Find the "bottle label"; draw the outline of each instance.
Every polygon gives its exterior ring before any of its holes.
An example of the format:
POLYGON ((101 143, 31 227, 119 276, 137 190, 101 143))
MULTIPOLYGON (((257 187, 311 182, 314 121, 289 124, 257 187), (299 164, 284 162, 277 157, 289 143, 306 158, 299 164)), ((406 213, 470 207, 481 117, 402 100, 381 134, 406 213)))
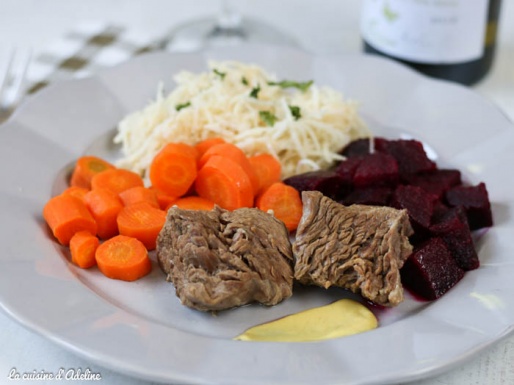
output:
POLYGON ((479 59, 483 54, 487 20, 488 0, 364 0, 363 4, 361 22, 361 33, 366 42, 379 51, 394 57, 414 62, 435 64, 440 63, 450 64, 479 59))

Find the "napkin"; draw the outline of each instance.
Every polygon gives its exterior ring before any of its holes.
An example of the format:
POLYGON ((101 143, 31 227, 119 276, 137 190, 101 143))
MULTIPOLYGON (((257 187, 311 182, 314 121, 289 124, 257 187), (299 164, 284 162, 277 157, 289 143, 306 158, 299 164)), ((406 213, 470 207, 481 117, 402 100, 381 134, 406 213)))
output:
POLYGON ((158 38, 142 30, 130 29, 123 26, 99 21, 86 21, 81 23, 48 46, 43 48, 40 52, 35 53, 28 69, 24 91, 30 94, 36 92, 50 83, 56 81, 89 76, 102 68, 116 65, 134 56, 158 49, 158 38))

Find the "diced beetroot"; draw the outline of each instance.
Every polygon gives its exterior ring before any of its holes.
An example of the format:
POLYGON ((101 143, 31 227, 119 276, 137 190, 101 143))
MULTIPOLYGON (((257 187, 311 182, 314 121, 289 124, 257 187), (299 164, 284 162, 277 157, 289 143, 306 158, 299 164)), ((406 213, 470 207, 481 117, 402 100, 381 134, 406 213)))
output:
POLYGON ((362 159, 361 157, 353 157, 340 162, 336 167, 334 171, 339 174, 345 183, 349 185, 353 185, 353 180, 355 172, 362 159))
POLYGON ((421 142, 414 140, 390 140, 375 144, 377 151, 388 153, 394 157, 398 163, 400 176, 422 172, 430 171, 436 169, 436 164, 428 158, 421 142))
POLYGON ((395 185, 398 180, 398 165, 395 159, 391 155, 376 152, 371 154, 368 154, 362 157, 361 161, 357 167, 354 174, 353 183, 355 187, 360 188, 374 186, 395 185))
POLYGON ((284 183, 293 187, 301 193, 303 191, 319 191, 331 199, 338 200, 350 190, 351 186, 346 183, 342 177, 333 171, 319 170, 296 175, 283 180, 284 183))
POLYGON ((428 300, 434 300, 439 298, 461 280, 464 275, 464 271, 457 265, 446 245, 444 241, 439 238, 435 237, 430 239, 414 251, 412 255, 408 258, 401 270, 402 283, 410 290, 416 294, 428 300))
POLYGON ((388 206, 392 191, 392 187, 370 187, 372 188, 357 189, 351 192, 339 202, 346 205, 357 204, 367 205, 384 206, 388 206))
POLYGON ((365 155, 370 153, 370 145, 369 138, 364 138, 360 139, 357 139, 351 142, 340 151, 340 154, 348 158, 351 158, 360 156, 365 155))
POLYGON ((431 224, 435 224, 440 222, 442 219, 448 212, 451 208, 446 205, 442 202, 442 201, 438 200, 434 203, 434 207, 432 216, 431 220, 431 224))
POLYGON ((418 235, 423 235, 420 233, 426 233, 430 227, 435 203, 437 201, 436 197, 428 193, 419 187, 413 186, 399 185, 394 192, 391 199, 391 206, 400 209, 407 209, 413 228, 418 235))
POLYGON ((478 268, 480 264, 475 248, 464 210, 460 206, 451 209, 436 219, 436 222, 429 228, 432 234, 441 238, 445 243, 459 267, 466 271, 478 268))
POLYGON ((449 169, 436 169, 429 172, 424 172, 422 173, 405 175, 404 180, 406 184, 417 186, 422 188, 426 191, 438 197, 439 199, 443 197, 445 192, 450 189, 450 188, 461 184, 461 174, 459 170, 449 169))
POLYGON ((445 195, 446 200, 450 206, 464 206, 470 229, 474 230, 485 227, 491 227, 493 223, 491 207, 486 187, 484 183, 481 183, 475 186, 456 186, 447 191, 445 195))
MULTIPOLYGON (((358 157, 364 155, 369 154, 371 149, 370 148, 370 138, 364 138, 355 140, 350 143, 339 152, 348 158, 358 157)), ((374 137, 374 145, 375 149, 380 148, 384 146, 383 144, 389 140, 379 137, 374 137)))

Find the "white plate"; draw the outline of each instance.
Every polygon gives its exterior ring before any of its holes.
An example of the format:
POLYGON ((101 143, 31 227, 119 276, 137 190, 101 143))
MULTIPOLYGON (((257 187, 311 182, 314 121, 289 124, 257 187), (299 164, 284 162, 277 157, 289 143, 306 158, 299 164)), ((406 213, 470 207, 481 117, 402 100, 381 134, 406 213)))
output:
POLYGON ((3 308, 22 324, 95 363, 142 378, 163 382, 217 384, 380 384, 411 380, 436 374, 464 360, 512 331, 514 323, 514 259, 513 232, 514 182, 506 173, 514 163, 514 127, 497 108, 466 88, 425 78, 393 62, 366 56, 314 57, 296 50, 270 47, 249 47, 201 54, 151 54, 102 72, 92 78, 54 84, 26 101, 11 120, 0 128, 0 299, 3 308), (168 91, 172 86, 171 75, 182 69, 200 71, 206 69, 206 58, 229 59, 256 62, 283 78, 314 81, 340 89, 346 96, 362 101, 362 113, 376 133, 393 137, 411 135, 426 142, 434 150, 439 164, 459 168, 472 183, 486 182, 493 205, 495 225, 480 238, 477 246, 482 265, 479 269, 468 273, 456 287, 435 303, 422 303, 408 299, 397 308, 379 314, 381 325, 378 329, 346 338, 314 343, 251 343, 231 340, 248 327, 302 309, 330 302, 344 294, 342 290, 299 289, 291 299, 275 307, 249 306, 212 315, 191 310, 179 304, 172 285, 166 282, 155 262, 153 272, 142 280, 132 283, 108 280, 95 269, 81 270, 70 264, 67 252, 53 241, 41 215, 42 207, 49 197, 63 187, 67 165, 86 152, 115 157, 116 150, 108 141, 115 125, 124 115, 147 104, 155 94, 158 82, 163 81, 168 91))

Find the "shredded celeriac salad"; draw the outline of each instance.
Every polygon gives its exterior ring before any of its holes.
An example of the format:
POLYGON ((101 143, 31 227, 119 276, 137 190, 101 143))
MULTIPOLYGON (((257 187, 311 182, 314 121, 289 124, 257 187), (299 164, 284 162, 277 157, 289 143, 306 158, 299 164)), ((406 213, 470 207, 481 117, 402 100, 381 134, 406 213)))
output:
POLYGON ((319 87, 311 81, 301 82, 279 80, 259 66, 232 61, 208 63, 209 71, 196 74, 185 71, 179 73, 173 78, 177 86, 165 97, 163 89, 159 87, 156 99, 144 108, 125 117, 120 123, 114 141, 122 144, 123 157, 117 166, 130 169, 144 176, 157 152, 169 142, 184 142, 192 145, 207 138, 219 137, 238 146, 249 156, 264 153, 270 153, 278 158, 282 165, 282 174, 284 178, 298 173, 326 168, 343 157, 336 152, 353 140, 371 135, 358 114, 358 103, 344 98, 340 92, 328 87, 319 87))

